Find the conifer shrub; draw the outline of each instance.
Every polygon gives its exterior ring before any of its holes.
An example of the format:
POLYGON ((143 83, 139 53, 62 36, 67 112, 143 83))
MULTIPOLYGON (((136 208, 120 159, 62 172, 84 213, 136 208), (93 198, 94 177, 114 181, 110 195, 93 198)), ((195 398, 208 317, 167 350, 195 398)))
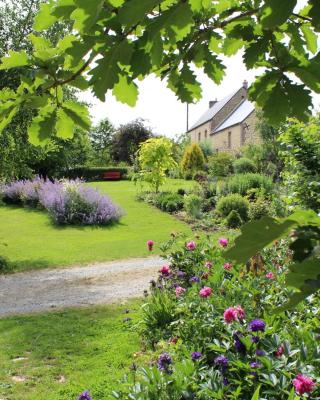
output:
POLYGON ((203 170, 205 166, 205 158, 203 152, 198 144, 194 143, 187 147, 184 153, 181 163, 181 168, 184 173, 193 175, 194 172, 203 170))
POLYGON ((227 217, 226 216, 225 222, 228 228, 239 228, 242 224, 243 222, 237 210, 232 210, 227 217))
POLYGON ((216 211, 224 218, 228 217, 231 212, 233 211, 237 211, 237 212, 244 223, 247 219, 248 221, 249 204, 248 200, 242 197, 241 195, 237 194, 230 194, 226 196, 221 198, 218 202, 216 207, 216 211))

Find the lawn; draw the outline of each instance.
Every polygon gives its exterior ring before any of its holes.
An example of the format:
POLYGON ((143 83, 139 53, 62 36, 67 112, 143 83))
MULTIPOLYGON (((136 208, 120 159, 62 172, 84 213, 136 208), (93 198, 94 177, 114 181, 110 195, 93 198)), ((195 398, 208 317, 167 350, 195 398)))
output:
MULTIPOLYGON (((122 218, 119 224, 103 227, 58 227, 53 225, 48 214, 43 211, 33 209, 4 206, 0 207, 0 243, 6 243, 2 246, 0 253, 9 259, 15 271, 30 269, 62 266, 135 257, 149 256, 146 246, 146 241, 150 239, 156 241, 155 254, 159 253, 159 244, 167 240, 172 231, 182 231, 192 236, 191 228, 170 215, 144 203, 135 200, 137 188, 131 181, 120 181, 118 182, 97 182, 91 184, 108 195, 125 210, 126 215, 122 218)), ((169 180, 163 190, 174 190, 191 187, 195 182, 180 180, 169 180)))
POLYGON ((129 368, 135 359, 133 354, 141 349, 138 334, 131 329, 132 323, 137 321, 139 305, 139 301, 132 301, 124 305, 114 305, 94 307, 87 309, 59 312, 40 315, 17 317, 12 317, 0 320, 0 399, 11 400, 76 400, 79 393, 85 390, 90 390, 94 398, 108 399, 111 391, 117 387, 118 381, 129 368), (131 322, 123 322, 124 318, 132 318, 131 322), (124 313, 126 309, 130 310, 129 314, 124 313))

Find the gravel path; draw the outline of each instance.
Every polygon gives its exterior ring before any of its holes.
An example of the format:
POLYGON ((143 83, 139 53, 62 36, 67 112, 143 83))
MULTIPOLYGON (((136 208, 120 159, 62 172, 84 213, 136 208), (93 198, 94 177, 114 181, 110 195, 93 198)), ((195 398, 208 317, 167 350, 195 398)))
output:
POLYGON ((76 307, 117 302, 119 300, 142 295, 144 289, 148 288, 149 281, 154 278, 162 262, 160 257, 150 257, 142 259, 134 259, 94 264, 88 266, 25 272, 8 275, 0 275, 0 317, 19 314, 39 312, 68 307, 76 307))

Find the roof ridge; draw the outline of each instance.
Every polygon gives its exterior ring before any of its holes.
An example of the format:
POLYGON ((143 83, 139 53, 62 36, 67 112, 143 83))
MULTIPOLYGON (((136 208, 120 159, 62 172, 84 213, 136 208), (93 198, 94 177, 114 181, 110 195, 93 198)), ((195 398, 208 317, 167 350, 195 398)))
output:
POLYGON ((248 99, 244 98, 228 115, 215 127, 214 131, 209 134, 211 134, 215 132, 232 114, 248 99))

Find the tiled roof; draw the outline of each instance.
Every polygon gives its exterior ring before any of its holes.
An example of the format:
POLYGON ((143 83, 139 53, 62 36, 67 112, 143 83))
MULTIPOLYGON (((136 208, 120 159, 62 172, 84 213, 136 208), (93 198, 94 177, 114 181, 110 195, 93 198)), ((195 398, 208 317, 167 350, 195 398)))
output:
POLYGON ((215 133, 242 122, 255 110, 253 103, 247 100, 244 100, 220 125, 216 127, 216 128, 213 133, 215 133))
POLYGON ((226 103, 240 90, 238 89, 223 99, 217 102, 202 115, 198 121, 189 128, 189 131, 211 120, 217 113, 219 111, 226 105, 226 103))

